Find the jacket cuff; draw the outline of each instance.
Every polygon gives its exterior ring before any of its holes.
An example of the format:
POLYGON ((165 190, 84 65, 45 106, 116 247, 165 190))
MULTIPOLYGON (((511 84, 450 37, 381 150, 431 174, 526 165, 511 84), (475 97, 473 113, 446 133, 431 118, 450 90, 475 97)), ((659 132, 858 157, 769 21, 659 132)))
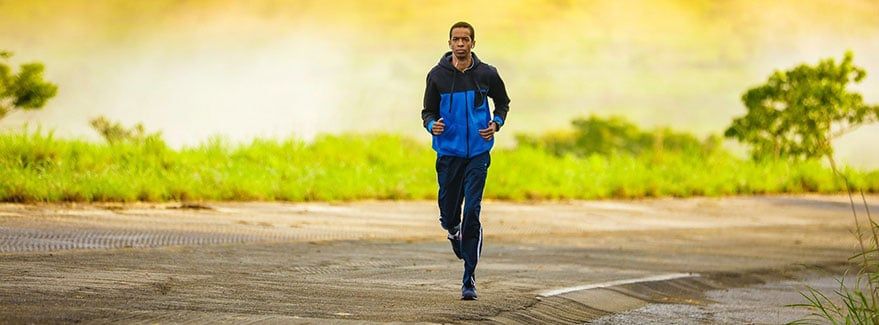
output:
POLYGON ((435 122, 436 121, 429 121, 426 126, 426 131, 432 135, 432 128, 435 122))
POLYGON ((497 124, 497 130, 495 131, 499 131, 502 126, 503 126, 504 122, 504 121, 501 117, 497 116, 493 116, 495 117, 491 120, 497 124))

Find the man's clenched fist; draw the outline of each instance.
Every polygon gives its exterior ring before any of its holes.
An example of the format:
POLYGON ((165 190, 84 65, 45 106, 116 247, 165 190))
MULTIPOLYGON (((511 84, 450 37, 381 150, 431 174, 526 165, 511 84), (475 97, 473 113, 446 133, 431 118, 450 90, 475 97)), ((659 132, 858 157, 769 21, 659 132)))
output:
POLYGON ((433 135, 440 135, 443 133, 445 125, 443 121, 443 118, 440 118, 440 119, 433 123, 431 131, 433 135))
POLYGON ((494 134, 497 130, 497 126, 495 122, 494 121, 490 121, 488 126, 486 129, 482 129, 478 130, 480 135, 484 140, 488 141, 492 139, 494 134))

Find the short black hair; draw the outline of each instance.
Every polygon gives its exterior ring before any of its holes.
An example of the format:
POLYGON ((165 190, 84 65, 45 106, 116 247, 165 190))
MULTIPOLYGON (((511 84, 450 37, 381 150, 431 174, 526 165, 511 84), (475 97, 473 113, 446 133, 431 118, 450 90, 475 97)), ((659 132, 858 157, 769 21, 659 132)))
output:
POLYGON ((452 25, 449 31, 449 39, 451 39, 452 35, 452 31, 456 28, 468 28, 470 32, 470 36, 471 40, 475 40, 475 31, 472 25, 466 22, 461 21, 452 25))

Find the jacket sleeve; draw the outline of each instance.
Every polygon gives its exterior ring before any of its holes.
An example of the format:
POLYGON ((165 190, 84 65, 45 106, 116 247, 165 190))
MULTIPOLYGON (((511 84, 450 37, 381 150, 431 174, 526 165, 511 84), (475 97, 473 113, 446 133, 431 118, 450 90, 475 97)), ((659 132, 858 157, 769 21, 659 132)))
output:
POLYGON ((440 97, 437 88, 431 81, 429 73, 426 79, 426 88, 424 93, 423 108, 421 112, 421 115, 423 123, 423 127, 431 134, 432 123, 440 118, 439 107, 440 97))
POLYGON ((498 131, 505 124, 509 107, 510 100, 507 94, 504 83, 497 71, 496 70, 490 84, 488 96, 492 98, 494 104, 493 119, 498 125, 498 131))

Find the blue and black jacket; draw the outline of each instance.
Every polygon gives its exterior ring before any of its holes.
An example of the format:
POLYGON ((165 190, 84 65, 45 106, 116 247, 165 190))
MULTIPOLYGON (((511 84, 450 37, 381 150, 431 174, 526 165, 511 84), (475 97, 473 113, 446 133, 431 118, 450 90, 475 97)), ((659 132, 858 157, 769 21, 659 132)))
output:
POLYGON ((452 52, 450 51, 443 55, 438 64, 428 73, 422 113, 423 125, 430 133, 434 122, 441 118, 445 124, 444 132, 437 136, 433 136, 432 147, 439 155, 470 158, 490 150, 495 139, 485 140, 479 134, 477 130, 487 128, 490 121, 495 121, 499 129, 505 122, 510 100, 506 92, 505 86, 495 67, 480 61, 472 51, 472 65, 462 73, 452 65, 452 52), (491 97, 494 103, 494 112, 490 115, 487 97, 491 97))

